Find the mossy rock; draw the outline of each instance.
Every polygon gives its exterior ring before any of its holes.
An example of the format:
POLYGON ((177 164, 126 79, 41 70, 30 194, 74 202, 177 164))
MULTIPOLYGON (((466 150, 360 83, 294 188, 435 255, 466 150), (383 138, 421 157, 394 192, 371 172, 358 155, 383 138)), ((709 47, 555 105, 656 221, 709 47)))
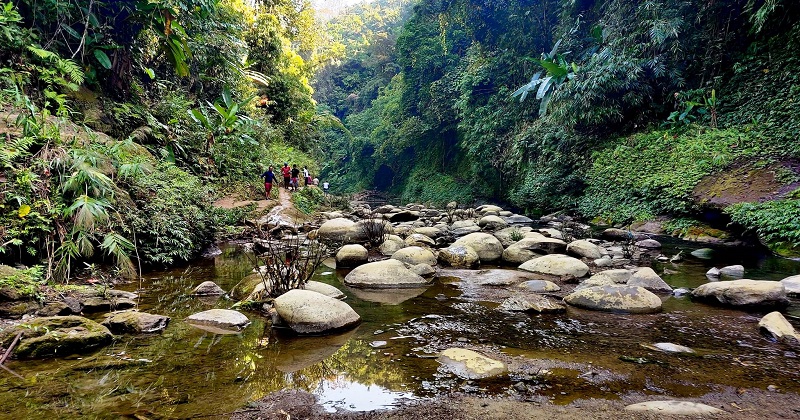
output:
POLYGON ((34 299, 38 297, 39 288, 41 284, 38 279, 31 275, 29 270, 21 270, 5 265, 0 265, 0 301, 13 301, 25 299, 34 299))
POLYGON ((258 284, 262 282, 262 276, 258 273, 254 273, 245 277, 238 283, 234 287, 230 292, 231 298, 237 300, 241 300, 251 295, 251 294, 255 289, 258 284))
POLYGON ((25 300, 18 301, 13 301, 0 303, 0 318, 16 319, 20 319, 23 315, 35 312, 40 308, 39 304, 33 301, 25 300))
POLYGON ((40 358, 62 356, 78 353, 87 353, 112 342, 113 336, 107 328, 89 319, 78 316, 65 316, 63 317, 47 317, 34 319, 27 323, 16 326, 0 333, 0 345, 7 348, 19 332, 23 333, 22 338, 14 351, 14 355, 19 358, 40 358))

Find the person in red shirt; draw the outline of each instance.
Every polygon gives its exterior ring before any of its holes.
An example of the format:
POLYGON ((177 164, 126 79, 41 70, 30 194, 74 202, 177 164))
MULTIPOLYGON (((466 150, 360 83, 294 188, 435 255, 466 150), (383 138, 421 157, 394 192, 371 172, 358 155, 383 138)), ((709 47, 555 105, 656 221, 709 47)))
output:
POLYGON ((284 188, 288 190, 290 185, 291 169, 288 164, 288 163, 285 162, 283 167, 281 169, 284 181, 284 188))

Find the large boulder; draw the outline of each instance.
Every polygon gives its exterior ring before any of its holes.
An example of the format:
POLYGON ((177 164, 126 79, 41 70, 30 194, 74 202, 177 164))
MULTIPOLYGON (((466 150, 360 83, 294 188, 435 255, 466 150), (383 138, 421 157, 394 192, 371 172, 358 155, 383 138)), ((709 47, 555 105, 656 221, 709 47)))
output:
POLYGON ((439 275, 439 279, 445 281, 459 281, 465 284, 483 287, 485 286, 502 287, 511 286, 529 280, 533 280, 535 275, 527 272, 517 270, 505 269, 485 269, 477 270, 455 269, 445 269, 440 271, 439 275))
POLYGON ((508 224, 515 225, 513 224, 522 225, 529 225, 533 223, 533 220, 526 216, 513 214, 509 216, 501 216, 508 224))
POLYGON ((388 235, 384 241, 379 247, 378 249, 381 254, 385 256, 390 256, 400 249, 404 248, 406 245, 405 241, 399 236, 395 235, 388 235))
POLYGON ((566 243, 558 239, 540 236, 538 237, 528 237, 524 238, 519 241, 512 244, 503 251, 502 257, 503 261, 513 264, 520 264, 543 255, 562 252, 566 248, 566 243))
POLYGON ((464 245, 457 245, 455 244, 440 250, 438 256, 438 260, 444 265, 449 265, 455 267, 471 268, 479 265, 480 261, 477 253, 471 247, 464 245))
POLYGON ((507 228, 499 230, 492 234, 500 241, 504 248, 509 246, 525 237, 525 235, 531 232, 533 228, 527 227, 507 227, 507 228))
POLYGON ((348 244, 340 248, 337 252, 335 258, 337 267, 346 268, 359 266, 368 262, 368 251, 364 246, 357 244, 348 244))
POLYGON ((730 266, 726 266, 720 269, 719 270, 719 274, 725 276, 737 278, 743 278, 745 271, 743 265, 732 265, 730 266))
POLYGON ((429 238, 435 239, 442 235, 441 230, 435 227, 421 227, 413 229, 413 233, 421 234, 429 238))
POLYGON ((501 375, 507 372, 508 369, 504 362, 492 359, 474 351, 461 348, 450 348, 443 351, 437 360, 448 370, 460 377, 467 379, 481 379, 501 375))
POLYGON ((417 233, 413 233, 406 237, 405 242, 406 246, 427 246, 431 247, 436 244, 435 240, 425 235, 417 233))
POLYGON ((507 222, 499 216, 493 215, 485 216, 480 219, 477 225, 485 230, 497 230, 502 229, 508 226, 507 222))
POLYGON ((775 281, 764 281, 741 279, 742 280, 722 281, 703 284, 695 289, 692 293, 693 298, 704 301, 725 306, 748 308, 781 308, 788 305, 788 299, 782 283, 775 281))
POLYGON ((451 227, 453 235, 459 237, 478 232, 480 232, 480 228, 474 221, 470 220, 463 220, 461 221, 457 221, 452 224, 451 227))
POLYGON ((419 219, 420 215, 419 211, 402 210, 396 213, 390 214, 388 216, 388 220, 391 222, 405 222, 414 221, 419 219))
POLYGON ((764 316, 759 322, 759 328, 771 337, 778 341, 794 346, 800 345, 800 334, 797 333, 793 327, 780 312, 774 311, 764 316))
POLYGON ((637 270, 627 282, 627 285, 644 287, 646 289, 655 292, 672 292, 672 287, 667 284, 652 268, 646 267, 637 270))
POLYGON ((360 317, 347 303, 312 291, 295 289, 287 292, 275 299, 274 307, 281 319, 295 332, 301 334, 316 334, 332 332, 348 328, 357 325, 360 321, 360 317))
POLYGON ((393 254, 391 258, 402 262, 412 266, 419 264, 426 264, 430 266, 436 265, 437 259, 435 255, 428 249, 416 246, 411 246, 399 250, 393 254))
POLYGON ((19 358, 38 358, 60 356, 66 356, 76 353, 86 353, 108 344, 112 341, 113 336, 107 328, 89 319, 77 316, 52 317, 36 318, 27 322, 5 330, 0 335, 0 347, 8 348, 18 334, 22 333, 21 339, 14 350, 14 355, 19 358))
POLYGON ((503 247, 499 240, 492 235, 485 233, 471 233, 455 241, 454 245, 464 245, 470 247, 477 253, 481 263, 487 263, 495 261, 501 258, 503 251, 503 247))
POLYGON ((526 262, 519 266, 519 269, 535 273, 571 278, 579 278, 585 276, 589 271, 588 266, 578 259, 561 254, 553 254, 536 258, 526 262))
POLYGON ((785 278, 780 283, 784 285, 785 291, 788 295, 800 295, 800 275, 796 275, 785 278))
POLYGON ((186 318, 186 322, 195 326, 215 328, 228 331, 238 331, 244 328, 250 324, 249 319, 243 314, 235 310, 221 309, 213 309, 193 314, 186 318))
POLYGON ((116 334, 131 333, 150 333, 163 331, 167 326, 171 318, 166 316, 141 312, 131 310, 127 311, 114 312, 108 315, 101 325, 106 326, 110 331, 116 334))
POLYGON ((564 298, 565 302, 574 306, 592 310, 611 312, 646 313, 660 312, 662 305, 661 298, 640 286, 616 285, 608 285, 589 287, 581 290, 575 291, 564 298))
POLYGON ((599 259, 605 252, 605 250, 589 241, 585 240, 577 240, 568 244, 566 248, 567 254, 573 255, 579 257, 591 259, 599 259))
POLYGON ((320 241, 331 243, 347 243, 356 242, 364 239, 363 233, 359 226, 354 222, 348 219, 342 218, 334 218, 323 223, 318 230, 317 235, 320 241))
POLYGON ((388 259, 390 260, 379 261, 366 264, 358 267, 353 270, 345 277, 344 282, 348 286, 364 288, 417 288, 428 285, 428 281, 424 278, 408 269, 404 263, 395 259, 388 259))

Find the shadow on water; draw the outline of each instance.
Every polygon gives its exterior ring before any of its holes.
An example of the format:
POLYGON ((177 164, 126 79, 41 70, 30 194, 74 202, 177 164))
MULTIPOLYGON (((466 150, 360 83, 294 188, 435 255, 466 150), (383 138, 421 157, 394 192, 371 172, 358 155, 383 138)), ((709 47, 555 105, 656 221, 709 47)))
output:
MULTIPOLYGON (((366 410, 385 407, 407 398, 430 397, 450 390, 505 395, 514 383, 523 382, 531 393, 548 397, 556 403, 565 404, 579 398, 615 398, 630 392, 683 397, 699 396, 719 386, 780 387, 785 391, 800 392, 800 360, 792 350, 759 336, 756 325, 762 314, 723 309, 692 302, 687 298, 664 297, 664 313, 649 315, 608 314, 569 308, 567 314, 549 315, 508 314, 494 310, 497 303, 480 301, 463 294, 458 283, 435 281, 430 287, 417 290, 373 292, 347 288, 341 283, 346 272, 321 267, 314 279, 343 289, 349 303, 364 321, 358 328, 335 336, 297 337, 272 329, 268 321, 256 313, 246 313, 253 323, 239 334, 222 335, 192 327, 182 320, 190 314, 212 308, 228 308, 234 303, 224 298, 199 299, 186 296, 199 282, 212 280, 228 291, 251 270, 250 263, 231 246, 220 257, 195 263, 190 268, 150 273, 141 285, 140 310, 172 316, 172 321, 162 335, 120 336, 114 344, 95 353, 52 360, 8 362, 9 366, 26 378, 25 383, 8 375, 0 376, 0 405, 9 417, 103 418, 172 416, 181 418, 231 412, 258 398, 283 388, 298 388, 317 394, 326 409, 366 410), (465 381, 441 369, 435 358, 443 348, 468 345, 505 360, 512 368, 509 374, 491 380, 465 381), (693 347, 695 355, 669 355, 642 346, 660 341, 693 347)), ((733 249, 722 250, 710 261, 687 257, 681 264, 655 264, 655 269, 674 287, 693 287, 706 282, 705 273, 710 267, 738 263, 745 265, 748 278, 776 280, 800 272, 800 263, 733 249)), ((665 254, 672 255, 683 249, 685 256, 698 245, 661 238, 665 254)), ((126 290, 138 290, 138 283, 125 286, 126 290)), ((795 299, 789 313, 798 311, 795 299)))

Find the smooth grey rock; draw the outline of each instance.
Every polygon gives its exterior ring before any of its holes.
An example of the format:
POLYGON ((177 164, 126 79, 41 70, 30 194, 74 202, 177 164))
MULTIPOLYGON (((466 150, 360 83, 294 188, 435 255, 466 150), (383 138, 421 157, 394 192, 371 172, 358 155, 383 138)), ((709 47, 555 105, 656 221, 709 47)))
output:
POLYGON ((507 366, 503 362, 492 359, 474 351, 461 348, 450 348, 443 351, 437 360, 448 370, 460 377, 467 379, 480 379, 502 375, 508 371, 507 366))
POLYGON ((591 287, 573 292, 565 297, 564 301, 571 305, 587 309, 614 312, 619 311, 633 313, 653 313, 661 311, 662 303, 659 297, 651 292, 641 287, 624 285, 606 285, 591 287))
POLYGON ((706 276, 710 278, 717 279, 720 277, 721 273, 719 269, 715 267, 713 267, 706 272, 706 276))
POLYGON ((586 240, 577 240, 568 244, 566 248, 567 254, 590 259, 599 259, 605 252, 602 248, 586 240))
POLYGON ((759 328, 764 332, 776 340, 794 346, 800 345, 800 336, 793 327, 780 312, 774 311, 764 316, 759 322, 759 328))
POLYGON ((393 259, 374 262, 359 266, 350 272, 344 279, 344 283, 349 286, 367 288, 416 288, 428 285, 428 281, 422 277, 408 269, 403 262, 393 259))
POLYGON ((455 267, 471 268, 479 265, 480 261, 477 253, 471 247, 462 244, 460 245, 453 244, 447 248, 439 250, 438 261, 442 262, 443 265, 449 265, 455 267))
POLYGON ((653 239, 647 239, 636 242, 635 245, 641 248, 648 249, 659 249, 663 246, 662 245, 661 243, 653 239))
POLYGON ((646 289, 655 292, 672 292, 672 287, 667 284, 661 277, 656 274, 654 270, 648 267, 644 267, 637 270, 627 282, 627 285, 644 287, 646 289))
POLYGON ((388 235, 384 241, 379 247, 379 251, 382 255, 386 256, 390 256, 399 250, 405 247, 406 245, 405 241, 399 236, 395 235, 388 235))
POLYGON ((132 310, 126 311, 114 312, 108 315, 102 323, 105 326, 113 333, 117 334, 128 333, 150 333, 163 331, 167 326, 171 318, 163 315, 151 314, 132 310))
POLYGON ((324 283, 316 281, 308 281, 303 287, 303 289, 319 293, 332 298, 339 299, 343 299, 346 297, 342 291, 335 287, 331 285, 324 283))
POLYGON ((503 247, 499 240, 492 235, 485 233, 472 233, 457 240, 453 245, 464 245, 470 247, 477 253, 481 263, 487 263, 499 260, 503 252, 503 247))
POLYGON ((585 276, 589 271, 588 266, 581 261, 575 258, 560 254, 554 254, 536 258, 522 264, 518 268, 522 270, 540 274, 578 278, 585 276))
POLYGON ((300 334, 314 334, 327 333, 344 329, 357 325, 361 320, 359 315, 345 302, 308 290, 290 290, 274 300, 274 307, 281 319, 294 331, 300 334))
POLYGON ((800 295, 800 275, 791 276, 783 279, 781 282, 783 285, 787 294, 790 295, 800 295))
POLYGON ((745 271, 743 265, 733 265, 724 267, 719 270, 721 275, 737 278, 743 278, 745 271))
POLYGON ((713 249, 707 248, 700 248, 689 253, 693 256, 700 259, 709 260, 713 258, 715 252, 713 249))
POLYGON ((700 403, 685 401, 668 400, 666 401, 652 401, 629 405, 625 407, 625 410, 639 412, 655 412, 660 414, 690 416, 701 416, 721 414, 725 413, 723 410, 700 403))
POLYGON ((743 279, 742 280, 722 281, 703 284, 692 291, 693 298, 725 306, 751 308, 781 308, 788 305, 788 300, 782 283, 775 281, 762 281, 743 279))
POLYGON ((489 216, 485 216, 480 219, 477 225, 485 230, 497 230, 502 229, 508 226, 507 222, 500 217, 495 215, 491 215, 489 216))
POLYGON ((224 295, 225 291, 215 283, 212 281, 205 281, 199 285, 195 288, 191 294, 197 296, 217 296, 224 295))
POLYGON ((430 266, 436 265, 437 259, 435 255, 428 249, 416 246, 411 246, 399 250, 392 255, 391 258, 412 266, 419 264, 426 264, 430 266))
POLYGON ((511 296, 501 303, 497 310, 513 312, 528 312, 547 313, 564 312, 567 308, 560 304, 556 303, 544 296, 533 294, 535 295, 519 295, 511 296))
POLYGON ((559 286, 552 282, 545 280, 529 280, 519 284, 517 287, 531 292, 540 293, 544 293, 560 291, 561 289, 559 286))
POLYGON ((337 252, 335 258, 337 267, 345 268, 356 267, 368 262, 368 250, 363 246, 359 244, 349 244, 341 247, 337 252))
POLYGON ((186 322, 195 325, 212 327, 227 330, 238 331, 244 328, 250 324, 249 319, 243 314, 235 310, 221 309, 212 309, 191 315, 186 318, 186 322))

